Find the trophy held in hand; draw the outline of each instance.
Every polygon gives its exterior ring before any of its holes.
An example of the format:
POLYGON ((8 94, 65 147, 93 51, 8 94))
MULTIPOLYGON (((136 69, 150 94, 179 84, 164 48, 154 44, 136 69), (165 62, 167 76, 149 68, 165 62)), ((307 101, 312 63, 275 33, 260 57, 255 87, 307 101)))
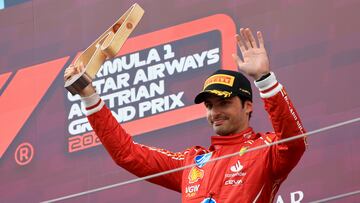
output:
POLYGON ((79 73, 73 75, 65 81, 64 87, 73 95, 77 94, 83 89, 90 84, 95 77, 101 66, 105 61, 106 59, 110 59, 116 56, 119 52, 121 48, 142 17, 144 13, 144 11, 138 4, 134 4, 111 26, 97 39, 80 55, 74 63, 76 67, 80 66, 84 66, 83 70, 79 73))

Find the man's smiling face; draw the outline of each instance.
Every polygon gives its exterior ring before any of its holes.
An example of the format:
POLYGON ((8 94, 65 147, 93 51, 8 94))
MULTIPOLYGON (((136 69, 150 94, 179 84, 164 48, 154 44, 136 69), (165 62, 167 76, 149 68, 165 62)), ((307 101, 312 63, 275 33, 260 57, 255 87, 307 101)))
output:
POLYGON ((232 97, 228 98, 224 98, 217 96, 209 94, 206 98, 204 102, 205 106, 207 110, 207 119, 209 123, 213 128, 216 134, 223 136, 234 134, 242 131, 249 127, 249 114, 252 110, 252 103, 249 101, 245 101, 243 106, 239 97, 237 96, 232 97))

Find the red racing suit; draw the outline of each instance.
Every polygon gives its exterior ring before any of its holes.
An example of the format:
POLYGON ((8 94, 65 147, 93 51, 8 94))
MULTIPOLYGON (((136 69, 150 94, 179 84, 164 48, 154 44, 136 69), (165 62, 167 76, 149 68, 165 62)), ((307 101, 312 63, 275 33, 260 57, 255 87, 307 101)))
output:
POLYGON ((298 139, 290 142, 274 145, 246 153, 241 153, 249 149, 262 145, 268 145, 273 142, 279 140, 304 133, 300 119, 284 89, 276 80, 275 76, 272 72, 266 79, 255 83, 259 90, 274 129, 273 133, 255 133, 251 127, 240 133, 227 136, 212 136, 211 141, 211 146, 207 148, 196 146, 190 148, 182 152, 175 153, 162 149, 142 145, 133 142, 131 136, 123 129, 97 94, 82 99, 88 111, 88 120, 99 138, 113 159, 119 166, 140 177, 173 169, 196 163, 197 165, 189 169, 150 179, 149 181, 162 186, 182 193, 182 202, 190 203, 209 202, 223 203, 266 202, 272 202, 280 185, 298 162, 305 151, 306 145, 305 138, 298 139), (212 162, 207 160, 238 152, 239 155, 212 162))

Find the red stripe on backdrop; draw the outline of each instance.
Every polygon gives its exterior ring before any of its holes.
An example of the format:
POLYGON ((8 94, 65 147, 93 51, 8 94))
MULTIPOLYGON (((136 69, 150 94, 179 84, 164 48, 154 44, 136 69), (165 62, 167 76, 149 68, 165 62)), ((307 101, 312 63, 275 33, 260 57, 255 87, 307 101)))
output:
POLYGON ((0 133, 1 137, 0 148, 0 159, 30 116, 41 100, 42 98, 65 64, 68 61, 69 57, 65 57, 60 59, 59 59, 25 68, 18 71, 3 93, 0 98, 0 133))

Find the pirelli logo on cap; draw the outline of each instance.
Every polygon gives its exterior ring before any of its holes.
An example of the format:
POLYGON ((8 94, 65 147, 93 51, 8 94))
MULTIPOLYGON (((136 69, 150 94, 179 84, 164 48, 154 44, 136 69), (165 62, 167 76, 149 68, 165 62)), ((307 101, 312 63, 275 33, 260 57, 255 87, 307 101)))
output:
POLYGON ((206 80, 204 84, 204 88, 202 89, 206 89, 209 85, 218 84, 226 85, 232 87, 234 82, 235 77, 230 75, 221 74, 217 74, 210 77, 206 80))

